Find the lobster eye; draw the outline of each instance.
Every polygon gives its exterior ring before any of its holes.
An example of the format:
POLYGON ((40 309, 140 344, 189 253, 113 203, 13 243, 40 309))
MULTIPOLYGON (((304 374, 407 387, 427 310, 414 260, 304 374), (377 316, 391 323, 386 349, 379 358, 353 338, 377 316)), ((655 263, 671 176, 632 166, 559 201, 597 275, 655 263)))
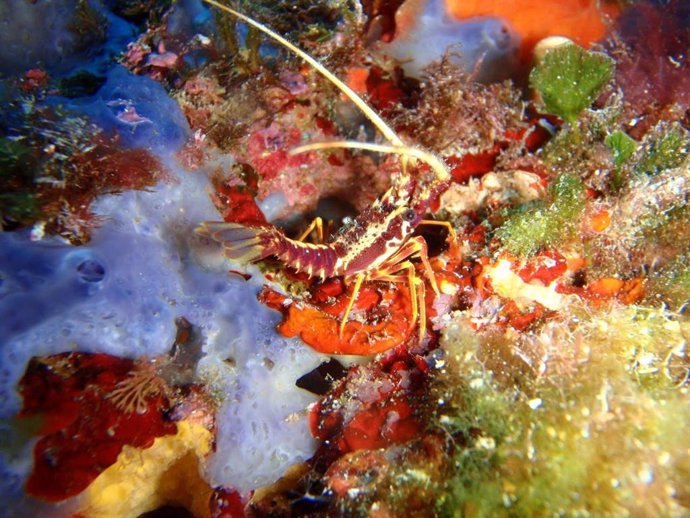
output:
POLYGON ((407 208, 402 214, 402 217, 405 221, 410 222, 414 220, 416 216, 416 212, 411 208, 407 208))

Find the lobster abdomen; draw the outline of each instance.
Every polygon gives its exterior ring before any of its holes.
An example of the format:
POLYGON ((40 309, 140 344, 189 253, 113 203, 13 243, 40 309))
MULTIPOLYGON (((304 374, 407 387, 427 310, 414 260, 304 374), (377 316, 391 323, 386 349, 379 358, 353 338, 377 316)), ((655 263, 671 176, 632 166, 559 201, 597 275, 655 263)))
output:
POLYGON ((318 276, 322 278, 338 275, 338 255, 332 246, 325 244, 312 244, 294 240, 287 237, 275 227, 263 226, 248 226, 236 223, 214 222, 203 222, 195 231, 222 244, 224 255, 229 258, 244 263, 255 262, 270 256, 275 256, 285 264, 300 272, 304 272, 311 276, 318 276))
POLYGON ((300 272, 304 272, 311 276, 317 276, 323 279, 341 274, 338 270, 339 262, 338 255, 333 247, 329 244, 314 244, 297 241, 286 237, 281 234, 282 238, 278 244, 279 250, 275 255, 286 265, 300 272))

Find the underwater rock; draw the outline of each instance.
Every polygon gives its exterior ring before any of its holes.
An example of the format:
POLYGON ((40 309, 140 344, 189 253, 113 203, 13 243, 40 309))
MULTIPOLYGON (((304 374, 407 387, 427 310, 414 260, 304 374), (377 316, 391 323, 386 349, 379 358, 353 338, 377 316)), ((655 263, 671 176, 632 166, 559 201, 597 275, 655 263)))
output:
POLYGON ((126 42, 137 33, 133 26, 109 12, 98 2, 80 2, 76 0, 64 0, 29 2, 22 0, 7 0, 0 5, 0 74, 18 73, 33 67, 42 67, 53 72, 64 73, 75 67, 96 71, 103 66, 110 66, 109 61, 113 55, 123 50, 126 42), (87 64, 85 58, 90 60, 87 64))
MULTIPOLYGON (((0 6, 0 17, 3 26, 0 32, 0 71, 4 73, 14 73, 36 66, 64 67, 77 53, 86 49, 80 47, 77 34, 69 27, 77 21, 77 15, 75 10, 76 0, 60 0, 53 2, 28 3, 22 0, 9 0, 0 6)), ((100 27, 93 35, 102 43, 104 35, 100 27)))
POLYGON ((430 0, 425 9, 406 32, 397 35, 391 44, 379 44, 382 50, 401 61, 402 66, 408 76, 419 77, 423 69, 432 62, 441 59, 448 50, 452 53, 451 60, 458 64, 478 81, 488 83, 505 79, 515 72, 519 63, 520 37, 505 19, 497 17, 475 17, 460 21, 449 17, 441 0, 430 0))
POLYGON ((211 10, 200 0, 182 0, 177 2, 167 19, 167 34, 172 37, 183 38, 188 39, 199 33, 205 34, 211 32, 213 27, 211 10))
MULTIPOLYGON (((229 21, 225 38, 207 26, 208 10, 197 0, 149 3, 149 13, 135 0, 111 7, 148 28, 122 59, 134 56, 134 76, 118 66, 83 88, 64 90, 56 72, 35 69, 16 78, 17 99, 2 116, 2 164, 22 181, 4 183, 1 195, 21 189, 40 198, 34 177, 52 181, 66 191, 89 191, 70 205, 93 213, 89 244, 77 247, 44 235, 54 233, 44 216, 11 219, 13 233, 0 234, 0 435, 13 441, 0 449, 0 515, 19 516, 112 518, 182 512, 185 516, 277 516, 438 515, 535 516, 573 513, 687 516, 689 459, 687 452, 687 316, 680 314, 688 299, 687 135, 680 125, 653 131, 637 143, 620 120, 585 105, 557 113, 572 120, 562 126, 508 83, 481 86, 482 64, 463 71, 448 58, 425 68, 423 81, 408 78, 386 59, 379 61, 360 39, 362 20, 347 1, 339 25, 310 23, 322 19, 306 3, 255 2, 250 13, 307 49, 357 88, 406 142, 439 154, 455 184, 430 215, 450 228, 424 228, 418 234, 429 247, 427 276, 413 253, 389 282, 363 282, 349 310, 354 285, 339 278, 317 280, 268 260, 258 267, 225 262, 217 245, 193 233, 202 221, 283 222, 329 198, 344 200, 360 213, 394 181, 411 176, 424 194, 429 172, 389 157, 322 149, 293 157, 288 150, 303 143, 347 139, 372 142, 377 138, 354 117, 345 125, 339 96, 295 60, 264 59, 261 40, 229 21), (27 483, 38 469, 79 478, 81 454, 118 435, 105 412, 92 419, 88 412, 115 406, 119 423, 138 422, 149 402, 173 434, 88 458, 107 469, 87 486, 38 487, 27 483), (315 385, 302 382, 327 359, 304 343, 330 354, 369 355, 392 348, 376 358, 350 359, 315 385), (23 157, 42 151, 71 158, 50 162, 52 174, 33 175, 23 157), (108 355, 120 366, 90 374, 89 361, 108 355), (406 287, 421 286, 434 275, 438 289, 416 299, 406 287), (100 129, 69 117, 74 109, 89 117, 100 129), (171 86, 188 119, 187 123, 166 92, 171 86), (558 161, 550 143, 569 138, 558 161), (647 265, 659 268, 656 287, 650 286, 647 265), (225 55, 234 37, 238 57, 225 55), (43 440, 52 430, 61 435, 55 443, 43 440), (319 401, 297 384, 323 394, 319 401), (76 164, 78 175, 58 166, 76 164), (670 310, 644 307, 645 300, 670 310)), ((449 43, 450 35, 439 28, 417 43, 426 48, 438 31, 437 61, 449 43)), ((505 32, 485 21, 489 42, 473 59, 480 61, 505 32)), ((396 12, 399 0, 383 0, 383 10, 396 12)))

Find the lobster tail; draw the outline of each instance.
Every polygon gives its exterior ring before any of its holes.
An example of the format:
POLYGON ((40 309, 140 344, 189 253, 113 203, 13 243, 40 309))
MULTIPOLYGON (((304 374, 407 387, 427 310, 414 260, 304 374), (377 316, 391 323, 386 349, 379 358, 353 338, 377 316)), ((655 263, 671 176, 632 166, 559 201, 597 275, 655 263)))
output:
POLYGON ((236 223, 214 222, 204 222, 196 229, 197 233, 221 243, 223 247, 224 255, 229 258, 242 263, 247 263, 260 260, 277 253, 277 246, 280 236, 274 227, 248 226, 236 223))

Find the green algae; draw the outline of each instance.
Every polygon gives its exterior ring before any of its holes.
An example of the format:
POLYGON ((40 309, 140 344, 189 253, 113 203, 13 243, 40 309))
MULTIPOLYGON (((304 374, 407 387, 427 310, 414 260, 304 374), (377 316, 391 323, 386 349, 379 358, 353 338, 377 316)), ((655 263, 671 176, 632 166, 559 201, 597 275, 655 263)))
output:
POLYGON ((233 17, 226 16, 222 13, 214 10, 214 20, 218 28, 217 33, 224 45, 228 55, 232 57, 232 62, 234 66, 234 71, 241 76, 249 75, 253 75, 259 72, 262 64, 262 60, 260 55, 261 39, 261 34, 259 30, 252 26, 248 26, 246 35, 242 43, 240 41, 238 24, 237 20, 233 17))
POLYGON ((97 9, 92 7, 91 3, 85 0, 79 0, 74 7, 74 18, 68 25, 69 30, 76 36, 78 48, 84 52, 100 44, 106 40, 109 24, 108 18, 97 9))
POLYGON ((613 154, 613 160, 615 167, 612 175, 611 186, 614 190, 620 189, 623 185, 625 180, 621 169, 624 163, 629 160, 637 148, 637 144, 635 140, 630 137, 624 132, 620 130, 615 130, 606 137, 604 142, 611 150, 613 154))
POLYGON ((551 185, 551 189, 554 199, 552 207, 558 213, 558 217, 566 220, 574 218, 580 214, 585 194, 585 189, 583 184, 580 179, 573 175, 564 174, 558 177, 551 185))
POLYGON ((0 223, 0 227, 8 221, 25 224, 35 221, 40 215, 40 209, 36 196, 31 193, 18 191, 11 193, 0 193, 0 217, 5 223, 0 223))
POLYGON ((497 231, 496 235, 501 239, 506 250, 521 257, 532 255, 542 248, 556 246, 573 236, 576 229, 576 222, 584 207, 585 195, 584 185, 577 176, 569 174, 563 174, 555 179, 551 186, 550 193, 553 201, 549 204, 542 201, 518 208, 497 231))
POLYGON ((542 62, 533 69, 530 75, 530 85, 539 92, 547 112, 557 115, 567 122, 572 124, 577 120, 581 112, 590 106, 613 76, 614 67, 613 60, 604 54, 596 52, 587 51, 574 44, 566 44, 549 51, 545 56, 542 62))
POLYGON ((500 467, 503 460, 500 454, 509 436, 514 434, 515 423, 512 412, 515 396, 511 390, 501 391, 491 370, 487 369, 477 356, 482 344, 481 338, 462 321, 444 330, 443 345, 446 354, 445 367, 435 381, 434 394, 438 396, 439 405, 436 418, 439 424, 456 444, 453 460, 453 473, 439 497, 436 506, 437 515, 444 517, 466 516, 488 517, 503 506, 504 496, 500 467))
POLYGON ((0 140, 0 171, 3 174, 7 174, 7 170, 18 168, 30 153, 30 148, 21 143, 20 139, 14 139, 6 137, 2 137, 0 140))
POLYGON ((655 176, 663 171, 679 167, 683 164, 688 162, 688 157, 690 153, 690 133, 679 125, 669 125, 662 123, 646 136, 642 143, 642 154, 634 167, 635 173, 655 176))
POLYGON ((605 140, 605 144, 612 150, 614 163, 616 167, 619 167, 630 158, 637 148, 637 143, 623 131, 619 130, 616 130, 608 135, 605 140))
POLYGON ((33 176, 32 167, 34 163, 31 152, 31 148, 23 144, 20 140, 3 137, 0 141, 0 227, 10 222, 26 224, 32 222, 39 217, 40 213, 38 201, 33 191, 33 176))
POLYGON ((647 278, 646 289, 646 302, 654 307, 661 304, 673 311, 680 311, 687 307, 690 302, 690 256, 680 256, 655 272, 647 278))
POLYGON ((686 237, 686 230, 690 224, 690 206, 683 204, 673 205, 665 210, 651 213, 640 219, 639 224, 639 231, 642 239, 646 241, 654 241, 660 244, 668 245, 672 245, 680 238, 686 237))
POLYGON ((476 440, 456 439, 455 470, 439 500, 439 515, 451 517, 624 516, 651 516, 676 517, 688 515, 687 478, 690 462, 686 438, 690 430, 687 381, 688 364, 683 333, 678 317, 659 308, 611 307, 596 311, 573 308, 569 319, 549 325, 538 334, 518 335, 505 332, 503 345, 520 351, 522 359, 494 364, 486 359, 497 343, 494 332, 474 332, 463 314, 456 314, 455 322, 445 330, 440 344, 450 360, 439 381, 444 402, 444 422, 476 423, 470 435, 476 440), (477 437, 484 444, 492 444, 490 455, 476 456, 477 437))
POLYGON ((653 263, 662 264, 685 254, 690 248, 690 207, 687 202, 687 191, 690 184, 690 168, 686 167, 666 170, 651 178, 642 177, 634 186, 636 196, 632 197, 627 212, 634 217, 634 250, 647 249, 654 255, 653 263))
MULTIPOLYGON (((583 239, 590 265, 589 274, 593 278, 612 276, 623 278, 637 277, 645 279, 648 302, 655 306, 667 299, 665 293, 670 290, 662 286, 670 281, 671 271, 683 270, 690 247, 690 209, 687 202, 687 193, 690 188, 690 169, 686 166, 664 171, 655 176, 637 175, 632 171, 633 162, 622 166, 628 173, 625 184, 604 202, 611 217, 610 225, 601 232, 584 235, 583 239), (652 301, 654 296, 660 297, 658 302, 652 301)), ((680 294, 669 299, 675 305, 680 294)))
MULTIPOLYGON (((248 15, 281 34, 294 43, 307 42, 322 43, 331 39, 335 33, 338 21, 351 17, 348 3, 341 0, 322 2, 276 0, 242 0, 235 3, 232 7, 248 15)), ((217 10, 213 10, 218 35, 233 63, 236 73, 243 75, 254 75, 261 71, 263 67, 275 60, 271 52, 264 52, 263 46, 269 43, 257 28, 245 24, 217 10), (243 38, 241 27, 247 27, 247 32, 243 38)))

